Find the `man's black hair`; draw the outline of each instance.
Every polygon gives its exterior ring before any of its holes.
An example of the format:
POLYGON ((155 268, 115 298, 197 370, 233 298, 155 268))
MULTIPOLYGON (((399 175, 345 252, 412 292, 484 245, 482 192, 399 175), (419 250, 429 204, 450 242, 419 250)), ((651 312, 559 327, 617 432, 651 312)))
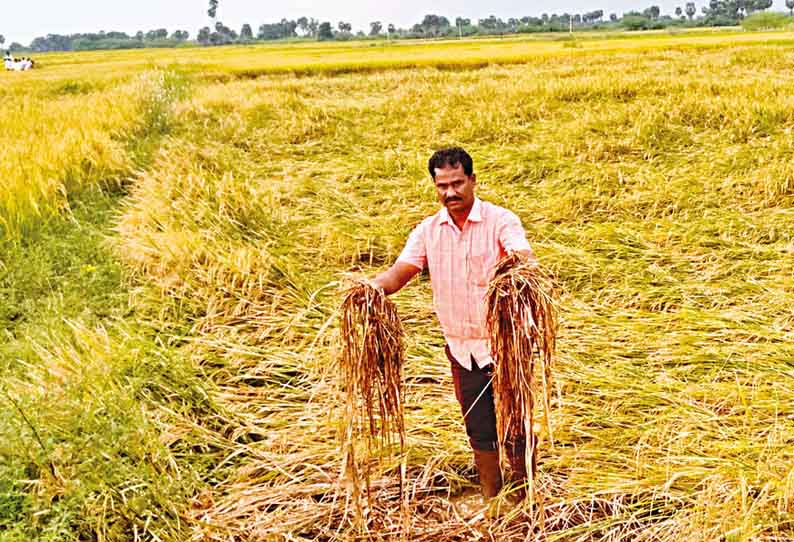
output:
POLYGON ((450 148, 440 149, 433 154, 428 163, 428 168, 432 178, 435 179, 435 168, 441 168, 448 167, 457 168, 460 164, 463 168, 464 172, 469 177, 473 172, 473 161, 470 155, 463 149, 459 147, 452 147, 450 148))

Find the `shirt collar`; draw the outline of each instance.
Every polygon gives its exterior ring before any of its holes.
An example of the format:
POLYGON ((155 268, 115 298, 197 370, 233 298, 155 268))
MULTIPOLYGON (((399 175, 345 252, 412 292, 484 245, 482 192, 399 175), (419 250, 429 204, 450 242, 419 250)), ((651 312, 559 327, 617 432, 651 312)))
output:
MULTIPOLYGON (((467 222, 482 222, 482 201, 477 197, 475 197, 473 205, 467 218, 467 222)), ((442 224, 445 223, 454 224, 454 222, 451 218, 446 207, 442 207, 439 215, 442 224)))

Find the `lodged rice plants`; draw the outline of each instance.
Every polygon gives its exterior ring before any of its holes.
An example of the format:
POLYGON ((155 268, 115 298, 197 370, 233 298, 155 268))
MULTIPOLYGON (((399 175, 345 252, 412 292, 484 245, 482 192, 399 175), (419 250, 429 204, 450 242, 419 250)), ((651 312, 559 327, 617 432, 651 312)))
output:
MULTIPOLYGON (((537 487, 544 499, 546 537, 555 540, 718 540, 722 535, 781 541, 788 535, 791 420, 781 415, 790 405, 790 228, 792 196, 772 172, 784 167, 790 149, 787 80, 754 77, 746 64, 719 63, 735 52, 725 47, 693 52, 670 49, 603 53, 592 66, 559 57, 531 64, 461 72, 414 70, 295 79, 285 76, 204 85, 180 107, 181 133, 165 142, 151 169, 137 180, 119 229, 123 260, 163 288, 164 319, 189 321, 185 352, 208 369, 223 405, 225 466, 236 465, 195 511, 193 527, 203 539, 353 539, 359 532, 345 502, 338 500, 340 416, 325 405, 344 404, 328 372, 335 358, 336 282, 348 272, 374 273, 395 260, 412 226, 436 210, 432 187, 421 166, 435 147, 454 142, 474 153, 480 196, 513 209, 522 219, 535 252, 560 283, 559 363, 550 406, 555 414, 555 449, 539 449, 537 487)), ((471 539, 526 534, 532 521, 529 508, 490 523, 458 504, 472 484, 467 443, 452 392, 426 278, 421 277, 394 298, 405 326, 405 399, 407 531, 398 517, 399 466, 393 459, 373 469, 368 536, 375 538, 471 539)))
MULTIPOLYGON (((385 448, 392 443, 393 433, 397 434, 400 453, 405 447, 403 365, 404 361, 403 330, 395 305, 380 291, 365 283, 358 283, 350 287, 344 297, 341 308, 342 320, 341 327, 342 355, 340 359, 340 385, 346 392, 345 429, 343 437, 344 464, 352 483, 353 495, 361 520, 363 515, 360 506, 361 479, 359 462, 363 463, 366 495, 371 509, 370 462, 374 457, 378 447, 385 448), (365 444, 365 455, 360 460, 356 454, 356 446, 363 440, 365 444)), ((400 492, 401 500, 403 491, 401 478, 400 492)))
POLYGON ((35 233, 37 225, 69 209, 69 199, 86 188, 98 185, 117 190, 139 165, 146 138, 161 134, 169 105, 178 98, 179 90, 176 76, 164 70, 152 70, 130 75, 89 72, 80 81, 50 73, 43 68, 40 72, 25 73, 19 80, 10 80, 14 74, 2 74, 8 86, 0 92, 5 104, 0 124, 0 223, 0 240, 17 242, 35 233))
MULTIPOLYGON (((453 395, 427 277, 422 275, 393 298, 404 323, 404 455, 372 466, 368 530, 361 532, 341 487, 339 437, 346 399, 333 381, 339 334, 336 285, 348 273, 374 274, 394 261, 413 226, 438 208, 423 165, 434 148, 454 143, 466 147, 475 159, 480 197, 512 209, 521 218, 534 251, 560 284, 558 360, 549 407, 554 411, 554 449, 539 449, 536 488, 544 496, 545 539, 632 541, 790 540, 793 535, 794 349, 791 157, 792 153, 791 43, 784 34, 582 40, 575 50, 556 42, 513 41, 372 48, 296 47, 273 74, 267 60, 286 49, 270 46, 169 52, 153 62, 176 66, 193 83, 193 93, 176 100, 168 115, 175 120, 148 161, 127 174, 129 195, 119 207, 112 239, 118 258, 137 283, 135 324, 174 349, 207 388, 193 394, 162 382, 145 389, 146 416, 158 430, 139 433, 148 444, 134 458, 162 454, 153 464, 169 479, 199 479, 189 498, 170 497, 169 528, 152 531, 176 540, 391 540, 473 540, 532 535, 532 509, 526 506, 494 521, 465 505, 474 485, 466 436, 453 395), (406 520, 400 515, 400 460, 405 471, 406 520), (440 64, 455 52, 465 52, 458 63, 440 64)), ((148 59, 146 51, 53 57, 53 63, 92 60, 125 75, 148 59)), ((84 503, 94 526, 105 511, 96 493, 75 491, 79 481, 97 483, 83 471, 73 470, 56 487, 84 503)), ((44 369, 15 378, 14 388, 46 403, 46 389, 68 389, 70 369, 54 385, 44 369)), ((38 362, 62 372, 69 349, 49 347, 38 362)), ((128 381, 132 356, 125 367, 95 380, 98 388, 128 381)), ((98 389, 88 387, 101 414, 115 404, 98 389)), ((138 501, 133 508, 151 523, 166 520, 138 501)), ((124 458, 126 443, 103 447, 124 458)), ((59 82, 72 93, 91 86, 59 82)), ((46 505, 19 512, 33 519, 46 505)), ((134 404, 141 396, 129 393, 122 405, 134 404)), ((95 459, 88 446, 69 446, 95 459)), ((123 528, 106 536, 124 541, 123 528)))
POLYGON ((551 419, 552 367, 556 345, 557 321, 550 280, 544 276, 536 263, 518 254, 511 254, 499 261, 494 270, 494 275, 486 295, 487 323, 494 365, 493 389, 501 458, 503 462, 507 462, 506 448, 522 438, 528 438, 525 461, 531 490, 533 494, 537 465, 537 443, 534 437, 537 413, 535 408, 543 404, 550 442, 552 440, 551 419))

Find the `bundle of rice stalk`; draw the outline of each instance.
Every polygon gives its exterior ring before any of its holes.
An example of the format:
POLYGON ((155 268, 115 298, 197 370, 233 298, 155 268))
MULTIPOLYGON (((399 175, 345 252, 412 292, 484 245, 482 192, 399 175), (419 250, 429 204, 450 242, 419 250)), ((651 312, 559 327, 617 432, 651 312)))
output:
POLYGON ((534 481, 536 466, 537 440, 534 436, 536 394, 541 392, 549 437, 551 441, 550 407, 552 366, 556 343, 557 321, 556 310, 552 295, 553 287, 551 279, 535 262, 524 256, 514 253, 503 258, 497 265, 486 296, 487 324, 494 363, 493 389, 502 464, 507 463, 506 450, 509 445, 526 437, 527 442, 525 459, 530 486, 530 496, 534 498, 534 481))
MULTIPOLYGON (((346 469, 352 482, 354 497, 361 519, 360 500, 361 477, 355 452, 356 444, 364 442, 367 457, 361 458, 360 462, 365 465, 365 479, 369 509, 372 509, 370 490, 370 468, 375 450, 379 448, 381 452, 394 444, 393 435, 398 434, 400 453, 402 457, 405 442, 403 369, 404 359, 403 328, 395 306, 382 291, 365 282, 356 282, 346 291, 341 308, 342 354, 340 360, 340 370, 341 386, 346 395, 344 448, 346 469)), ((400 493, 402 497, 404 471, 404 467, 401 471, 400 493)))

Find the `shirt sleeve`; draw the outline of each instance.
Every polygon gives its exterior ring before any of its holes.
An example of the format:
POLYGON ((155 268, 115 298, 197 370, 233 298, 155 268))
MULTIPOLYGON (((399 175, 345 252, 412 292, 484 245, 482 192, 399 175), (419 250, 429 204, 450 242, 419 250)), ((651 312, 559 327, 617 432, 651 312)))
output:
POLYGON ((502 247, 505 252, 513 252, 525 250, 529 252, 531 260, 538 261, 526 238, 525 231, 519 219, 514 213, 507 211, 503 219, 503 222, 499 230, 499 241, 502 247))
POLYGON ((426 266, 427 260, 425 237, 425 231, 424 223, 420 223, 410 234, 403 250, 396 261, 407 263, 416 267, 422 270, 426 266))

